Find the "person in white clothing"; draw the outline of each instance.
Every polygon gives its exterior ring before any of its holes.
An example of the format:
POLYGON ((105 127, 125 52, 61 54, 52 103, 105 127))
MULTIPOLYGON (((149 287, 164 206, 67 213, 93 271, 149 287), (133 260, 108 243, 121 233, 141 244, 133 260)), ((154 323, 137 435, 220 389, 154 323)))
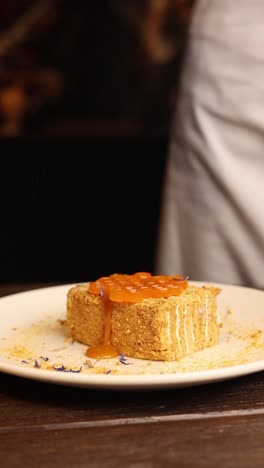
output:
POLYGON ((172 274, 179 273, 187 276, 192 280, 196 280, 236 284, 264 289, 264 73, 264 0, 198 0, 192 15, 172 126, 168 158, 165 171, 155 269, 157 274, 172 274))

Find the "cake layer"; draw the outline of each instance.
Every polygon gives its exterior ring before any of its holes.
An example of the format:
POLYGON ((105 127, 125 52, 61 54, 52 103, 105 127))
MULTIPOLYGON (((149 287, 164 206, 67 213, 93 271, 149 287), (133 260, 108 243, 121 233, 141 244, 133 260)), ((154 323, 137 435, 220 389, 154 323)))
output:
MULTIPOLYGON (((177 360, 189 354, 217 344, 219 340, 219 326, 217 312, 217 297, 220 292, 219 288, 208 286, 201 287, 189 285, 180 295, 163 298, 148 298, 136 303, 112 302, 111 307, 110 332, 110 344, 126 356, 154 360, 172 361, 177 360)), ((100 345, 104 337, 105 321, 104 302, 101 296, 92 294, 88 290, 88 285, 77 285, 69 290, 67 300, 67 320, 73 338, 89 346, 100 345)))

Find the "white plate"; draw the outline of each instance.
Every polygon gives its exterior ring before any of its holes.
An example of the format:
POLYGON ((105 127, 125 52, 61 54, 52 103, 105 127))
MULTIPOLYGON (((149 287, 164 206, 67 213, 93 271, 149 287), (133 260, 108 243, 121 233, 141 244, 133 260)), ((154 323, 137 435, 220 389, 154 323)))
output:
POLYGON ((264 370, 264 291, 228 285, 219 285, 222 289, 219 301, 219 310, 223 320, 220 344, 211 348, 189 356, 177 363, 156 362, 130 358, 90 361, 85 356, 86 346, 76 342, 72 342, 68 335, 66 325, 60 322, 66 318, 66 297, 68 289, 73 285, 66 285, 40 289, 8 296, 0 299, 0 371, 22 377, 56 384, 92 388, 124 390, 141 390, 179 387, 210 383, 241 376, 264 370))

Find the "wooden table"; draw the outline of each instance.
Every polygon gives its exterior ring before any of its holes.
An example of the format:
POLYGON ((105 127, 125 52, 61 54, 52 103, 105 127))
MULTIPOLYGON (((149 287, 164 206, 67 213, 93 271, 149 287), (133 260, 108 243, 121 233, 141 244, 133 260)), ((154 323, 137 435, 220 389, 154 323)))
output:
MULTIPOLYGON (((184 389, 177 389, 162 391, 128 392, 98 391, 53 385, 0 374, 0 468, 21 467, 47 468, 72 467, 131 467, 135 468, 166 467, 222 467, 264 467, 264 372, 253 375, 220 383, 184 389)), ((12 286, 0 286, 0 296, 40 285, 14 285, 12 286)))

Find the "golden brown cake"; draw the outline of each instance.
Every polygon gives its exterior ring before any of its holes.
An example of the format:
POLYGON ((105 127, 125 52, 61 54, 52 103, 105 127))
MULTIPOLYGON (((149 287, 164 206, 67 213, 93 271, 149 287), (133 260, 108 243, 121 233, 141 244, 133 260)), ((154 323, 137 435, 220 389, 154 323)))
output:
MULTIPOLYGON (((105 355, 100 354, 102 346, 107 346, 116 351, 130 357, 169 361, 177 360, 189 354, 217 344, 219 340, 219 326, 217 312, 217 297, 220 292, 219 288, 205 285, 201 287, 189 285, 186 280, 179 281, 179 277, 175 277, 177 285, 184 285, 172 295, 161 297, 148 297, 148 293, 153 295, 158 290, 157 296, 166 294, 167 284, 152 293, 144 286, 140 290, 146 297, 140 300, 136 297, 130 300, 130 296, 124 296, 125 302, 121 294, 122 284, 118 291, 119 295, 113 296, 113 300, 105 293, 106 287, 102 288, 98 279, 99 290, 94 288, 92 293, 90 285, 77 285, 69 290, 67 298, 67 320, 73 338, 91 347, 91 351, 97 351, 90 357, 113 357, 116 353, 105 355)), ((133 285, 132 292, 136 293, 136 286, 133 285)), ((149 280, 162 277, 150 277, 149 280)))

